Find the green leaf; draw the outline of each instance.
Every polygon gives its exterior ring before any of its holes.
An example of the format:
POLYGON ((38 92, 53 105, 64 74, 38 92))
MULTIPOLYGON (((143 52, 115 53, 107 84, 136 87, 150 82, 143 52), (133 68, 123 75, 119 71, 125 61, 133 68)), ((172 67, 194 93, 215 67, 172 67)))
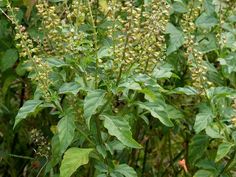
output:
POLYGON ((58 134, 60 142, 61 151, 64 152, 71 143, 73 141, 75 128, 76 128, 74 121, 74 114, 67 112, 64 117, 62 117, 58 123, 57 128, 58 126, 58 134))
POLYGON ((137 174, 134 169, 126 164, 122 164, 118 165, 115 169, 114 172, 117 172, 121 174, 126 177, 137 177, 137 174))
POLYGON ((124 83, 119 84, 119 87, 123 87, 131 90, 141 90, 142 89, 140 85, 138 85, 140 84, 132 80, 130 80, 124 83))
POLYGON ((184 13, 188 12, 188 9, 186 4, 180 0, 176 0, 172 5, 173 10, 176 12, 180 13, 184 13))
POLYGON ((108 57, 112 56, 112 49, 104 46, 105 47, 100 48, 98 52, 98 58, 100 59, 101 58, 108 57))
POLYGON ((203 155, 208 145, 209 139, 209 137, 205 135, 202 135, 198 134, 194 136, 191 140, 189 148, 189 161, 192 165, 193 164, 199 159, 202 158, 203 155))
POLYGON ((211 87, 211 88, 207 90, 207 96, 211 101, 216 98, 229 97, 231 97, 236 96, 236 92, 235 89, 234 89, 227 87, 211 87))
POLYGON ((172 65, 168 64, 164 64, 157 68, 155 68, 152 74, 153 77, 157 79, 165 78, 169 78, 171 77, 173 73, 171 72, 173 69, 172 65))
POLYGON ((188 86, 184 87, 180 87, 176 88, 172 91, 175 91, 173 92, 179 94, 194 95, 198 94, 198 91, 192 87, 191 86, 188 86))
POLYGON ((205 130, 207 135, 212 138, 223 138, 222 134, 221 136, 221 131, 219 127, 216 123, 211 123, 213 124, 208 125, 205 130))
POLYGON ((154 117, 160 120, 160 122, 161 122, 165 125, 172 128, 173 124, 168 116, 168 113, 167 115, 165 107, 164 105, 157 102, 138 102, 138 104, 140 107, 141 108, 149 111, 153 117, 154 117))
POLYGON ((79 84, 75 82, 71 82, 67 83, 64 83, 59 89, 59 94, 63 94, 70 93, 74 95, 76 95, 79 91, 81 88, 79 84))
POLYGON ((74 147, 69 149, 65 152, 60 168, 60 177, 70 177, 79 167, 88 163, 89 161, 89 155, 92 150, 93 152, 93 149, 89 148, 76 148, 74 147))
POLYGON ((214 27, 216 25, 217 25, 218 20, 216 20, 218 19, 213 16, 215 15, 209 14, 208 14, 204 12, 204 13, 201 14, 197 19, 195 23, 196 23, 196 26, 204 29, 208 29, 214 27))
POLYGON ((3 72, 8 69, 12 67, 14 65, 18 58, 18 55, 17 50, 13 49, 8 49, 4 54, 1 60, 1 71, 3 72))
POLYGON ((221 144, 220 144, 218 148, 215 160, 217 162, 223 158, 228 154, 230 150, 234 145, 230 143, 226 142, 225 142, 221 144))
POLYGON ((103 103, 104 98, 105 94, 105 91, 101 90, 95 90, 93 91, 89 91, 86 97, 85 96, 84 105, 84 117, 86 120, 87 126, 90 127, 90 122, 91 116, 95 114, 98 107, 102 105, 103 103))
POLYGON ((183 32, 177 29, 173 24, 169 23, 167 25, 167 29, 166 31, 169 35, 170 33, 170 38, 167 50, 167 55, 169 55, 179 49, 184 43, 184 36, 183 32))
POLYGON ((114 136, 125 145, 132 148, 141 148, 143 147, 132 138, 131 128, 126 120, 119 117, 113 116, 102 115, 102 116, 104 119, 104 126, 108 131, 108 133, 113 136, 114 136))
POLYGON ((26 101, 22 107, 20 109, 15 119, 15 120, 14 129, 16 125, 21 121, 27 117, 30 113, 34 113, 34 112, 43 101, 39 100, 30 100, 26 101))
POLYGON ((215 176, 214 172, 207 170, 198 170, 194 175, 194 177, 215 177, 215 176))
POLYGON ((47 58, 47 60, 48 64, 52 67, 59 67, 68 66, 68 64, 67 64, 62 60, 64 59, 57 58, 51 57, 53 58, 47 58))
POLYGON ((195 129, 196 133, 198 133, 206 128, 213 120, 213 114, 210 107, 204 104, 204 105, 201 106, 200 109, 199 113, 196 116, 196 118, 194 126, 194 131, 195 129))

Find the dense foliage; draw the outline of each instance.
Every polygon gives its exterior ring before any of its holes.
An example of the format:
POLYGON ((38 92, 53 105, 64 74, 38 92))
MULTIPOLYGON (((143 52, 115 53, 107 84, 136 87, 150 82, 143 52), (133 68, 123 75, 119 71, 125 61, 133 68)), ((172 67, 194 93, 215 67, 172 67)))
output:
POLYGON ((56 177, 107 177, 162 177, 169 176, 220 177, 236 176, 236 0, 67 0, 0 0, 0 170, 0 177, 37 177, 41 176, 56 177))

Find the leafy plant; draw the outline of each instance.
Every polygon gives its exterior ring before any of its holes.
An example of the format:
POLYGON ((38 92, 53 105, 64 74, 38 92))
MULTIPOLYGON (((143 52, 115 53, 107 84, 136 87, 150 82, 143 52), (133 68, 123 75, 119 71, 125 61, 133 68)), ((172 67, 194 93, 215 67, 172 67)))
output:
POLYGON ((235 24, 236 3, 232 0, 176 0, 170 1, 132 0, 128 1, 114 0, 88 0, 66 1, 60 0, 16 1, 0 0, 0 99, 0 176, 47 176, 54 177, 85 176, 111 177, 162 176, 235 176, 236 107, 235 52, 236 41, 235 24))

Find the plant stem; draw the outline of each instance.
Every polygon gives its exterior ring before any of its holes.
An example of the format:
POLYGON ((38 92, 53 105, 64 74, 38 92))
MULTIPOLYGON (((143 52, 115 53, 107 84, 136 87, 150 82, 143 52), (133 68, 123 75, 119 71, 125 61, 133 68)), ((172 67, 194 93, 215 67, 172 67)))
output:
POLYGON ((13 157, 19 158, 23 159, 34 160, 34 158, 27 156, 18 155, 14 154, 7 154, 8 156, 13 157))
POLYGON ((98 56, 97 51, 98 53, 98 48, 97 33, 97 29, 96 25, 95 20, 92 13, 91 2, 88 0, 89 15, 90 15, 91 20, 93 28, 93 36, 94 44, 95 52, 96 62, 95 77, 95 88, 98 88, 98 56))
POLYGON ((227 170, 231 164, 234 160, 236 156, 236 150, 234 150, 234 151, 231 158, 230 159, 221 171, 217 177, 221 177, 224 172, 227 171, 227 170))

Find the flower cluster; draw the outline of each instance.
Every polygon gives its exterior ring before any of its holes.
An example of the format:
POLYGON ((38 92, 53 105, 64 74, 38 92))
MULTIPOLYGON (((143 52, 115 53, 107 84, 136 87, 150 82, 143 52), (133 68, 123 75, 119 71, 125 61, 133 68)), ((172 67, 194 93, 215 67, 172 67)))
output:
POLYGON ((8 7, 10 14, 11 19, 15 26, 16 35, 15 36, 16 46, 18 49, 20 58, 29 66, 28 69, 33 73, 31 79, 32 77, 32 80, 38 83, 38 87, 42 92, 44 97, 47 98, 49 97, 48 88, 51 83, 49 79, 49 74, 51 71, 51 69, 46 61, 44 61, 40 55, 40 49, 39 45, 34 43, 34 42, 30 37, 25 27, 19 24, 14 14, 15 14, 10 4, 8 4, 8 7))
MULTIPOLYGON (((116 44, 114 51, 115 57, 115 62, 117 65, 122 64, 129 68, 134 64, 139 62, 138 71, 151 71, 155 66, 157 61, 161 59, 165 50, 165 40, 164 33, 166 25, 169 19, 169 5, 166 1, 163 0, 159 1, 154 1, 150 4, 146 4, 140 7, 135 7, 132 3, 128 1, 123 5, 119 8, 117 5, 109 8, 115 11, 121 9, 121 14, 125 14, 125 17, 119 16, 115 18, 114 27, 111 31, 114 38, 114 30, 120 31, 114 40, 116 44)), ((113 20, 114 22, 114 15, 113 20)))
POLYGON ((86 36, 80 31, 78 31, 78 26, 82 24, 84 20, 84 16, 85 16, 83 12, 84 6, 77 1, 73 1, 71 13, 69 10, 65 11, 65 15, 62 19, 61 15, 56 10, 55 6, 51 5, 44 1, 39 1, 36 6, 38 11, 38 15, 42 18, 42 26, 40 29, 44 34, 43 45, 44 49, 47 53, 47 55, 58 55, 63 56, 68 54, 72 55, 73 54, 78 54, 80 50, 79 45, 80 47, 82 39, 86 36), (68 19, 71 23, 66 23, 68 19))
MULTIPOLYGON (((195 37, 193 33, 194 33, 196 29, 196 25, 193 23, 200 14, 200 10, 201 12, 200 6, 194 6, 194 1, 190 1, 188 5, 188 6, 189 11, 182 16, 181 22, 181 26, 185 35, 185 42, 184 46, 186 49, 186 57, 188 57, 188 64, 191 72, 192 78, 192 85, 196 88, 202 91, 204 87, 203 82, 207 80, 206 76, 205 75, 207 71, 207 69, 204 65, 204 57, 203 53, 197 50, 197 46, 198 46, 197 42, 195 42, 195 37)), ((211 84, 210 82, 206 82, 206 83, 211 84)))
POLYGON ((41 131, 37 129, 32 129, 30 132, 30 137, 32 142, 36 148, 35 150, 34 148, 36 155, 48 157, 49 155, 50 149, 50 145, 48 141, 43 134, 42 131, 41 131))

